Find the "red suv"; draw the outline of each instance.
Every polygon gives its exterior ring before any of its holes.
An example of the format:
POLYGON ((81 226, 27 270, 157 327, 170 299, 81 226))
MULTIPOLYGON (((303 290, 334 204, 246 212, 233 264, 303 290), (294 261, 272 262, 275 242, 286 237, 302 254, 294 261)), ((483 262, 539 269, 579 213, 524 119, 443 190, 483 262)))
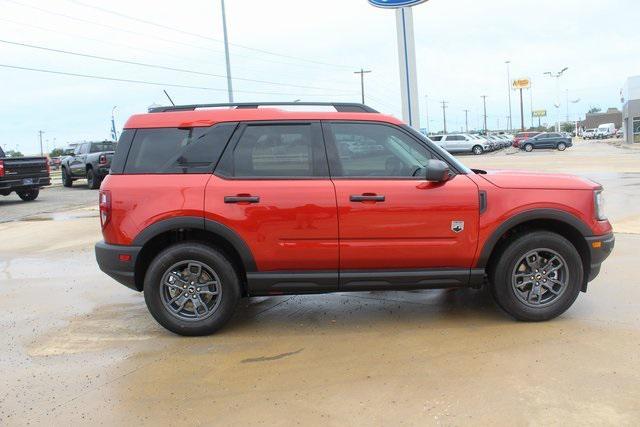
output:
POLYGON ((100 215, 104 240, 95 246, 99 268, 118 281, 143 294, 152 316, 167 329, 182 335, 207 335, 219 329, 231 316, 241 296, 456 287, 488 287, 499 306, 516 319, 532 321, 548 320, 566 311, 596 275, 615 244, 611 226, 602 213, 602 186, 585 179, 568 175, 470 170, 427 138, 395 118, 381 114, 362 104, 315 104, 330 112, 286 111, 283 104, 224 104, 163 107, 129 118, 100 193, 100 215))

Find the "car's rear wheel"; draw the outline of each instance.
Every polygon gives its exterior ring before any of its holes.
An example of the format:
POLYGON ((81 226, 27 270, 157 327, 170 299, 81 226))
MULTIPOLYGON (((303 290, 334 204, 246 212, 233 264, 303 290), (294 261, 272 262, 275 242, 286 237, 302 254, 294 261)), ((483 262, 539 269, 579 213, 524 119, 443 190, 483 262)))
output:
POLYGON ((474 155, 481 155, 484 151, 482 147, 478 145, 477 145, 473 147, 472 151, 474 155))
POLYGON ((515 319, 526 321, 542 321, 551 319, 563 313, 573 304, 581 289, 584 274, 582 260, 576 248, 565 238, 555 233, 544 231, 537 231, 522 235, 510 243, 504 250, 495 264, 490 269, 490 290, 497 304, 515 319))
POLYGON ((18 191, 16 191, 17 195, 24 201, 31 201, 35 200, 38 196, 39 195, 39 191, 38 187, 33 189, 18 191))
POLYGON ((564 151, 566 148, 566 144, 562 142, 561 142, 557 145, 557 149, 560 151, 564 151))
POLYGON ((87 171, 87 179, 88 187, 91 189, 98 189, 100 186, 101 181, 100 179, 95 173, 92 168, 88 168, 87 171))
POLYGON ((69 175, 66 168, 62 166, 61 172, 61 176, 62 182, 64 187, 72 187, 73 183, 73 181, 69 175))
POLYGON ((223 326, 232 316, 240 296, 240 284, 238 276, 231 262, 220 252, 204 244, 193 242, 187 242, 174 245, 160 252, 150 264, 144 280, 144 297, 149 310, 155 319, 165 328, 177 334, 191 336, 198 336, 212 334, 223 326))
POLYGON ((524 149, 527 152, 531 152, 533 149, 533 145, 531 144, 525 144, 524 149))

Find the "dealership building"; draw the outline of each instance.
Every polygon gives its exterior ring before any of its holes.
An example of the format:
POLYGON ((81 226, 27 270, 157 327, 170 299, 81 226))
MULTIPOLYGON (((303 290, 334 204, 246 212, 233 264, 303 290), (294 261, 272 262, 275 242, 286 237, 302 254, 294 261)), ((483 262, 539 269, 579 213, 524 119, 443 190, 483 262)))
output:
POLYGON ((623 117, 623 129, 625 141, 628 143, 640 143, 640 76, 634 76, 628 78, 622 90, 622 100, 624 104, 622 113, 623 117))

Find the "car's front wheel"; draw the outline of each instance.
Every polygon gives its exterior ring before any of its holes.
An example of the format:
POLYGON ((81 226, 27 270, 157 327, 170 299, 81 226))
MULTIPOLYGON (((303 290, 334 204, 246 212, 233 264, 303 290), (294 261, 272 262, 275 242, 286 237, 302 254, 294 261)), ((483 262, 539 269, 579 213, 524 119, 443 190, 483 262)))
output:
POLYGON ((73 181, 69 175, 66 168, 62 166, 61 173, 61 179, 64 187, 72 187, 73 183, 73 181))
POLYGON ((524 149, 527 152, 531 152, 533 149, 533 145, 531 144, 525 144, 524 149))
POLYGON ((489 270, 489 288, 497 304, 515 319, 526 321, 542 321, 551 319, 563 313, 573 304, 581 289, 584 274, 582 260, 578 252, 571 242, 556 233, 545 231, 536 231, 521 235, 506 246, 495 263, 489 270))
POLYGON ((557 149, 560 151, 564 151, 566 148, 567 147, 565 143, 561 142, 557 145, 557 149))
POLYGON ((472 151, 474 155, 479 155, 483 154, 484 151, 482 147, 478 145, 477 145, 473 147, 472 151))
POLYGON ((35 200, 38 196, 39 195, 39 191, 38 187, 33 189, 18 191, 16 191, 17 195, 24 201, 31 201, 35 200))
POLYGON ((240 282, 234 267, 224 254, 206 245, 195 242, 186 242, 171 246, 159 253, 151 263, 146 273, 144 281, 144 295, 147 306, 152 315, 163 327, 177 334, 191 336, 209 335, 221 328, 232 316, 240 296, 240 282))

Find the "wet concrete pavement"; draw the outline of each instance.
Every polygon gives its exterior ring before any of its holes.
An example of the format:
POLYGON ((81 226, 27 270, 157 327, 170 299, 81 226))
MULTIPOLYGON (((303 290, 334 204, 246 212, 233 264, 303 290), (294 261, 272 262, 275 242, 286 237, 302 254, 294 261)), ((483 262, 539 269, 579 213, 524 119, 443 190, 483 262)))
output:
MULTIPOLYGON (((311 296, 256 298, 242 301, 231 323, 216 336, 197 338, 176 337, 158 326, 148 313, 141 295, 128 290, 98 271, 91 246, 100 236, 96 210, 89 208, 52 215, 37 214, 36 219, 0 224, 0 362, 0 425, 51 424, 234 425, 261 424, 267 425, 460 424, 637 424, 640 414, 640 277, 635 269, 640 234, 618 232, 616 249, 598 277, 567 313, 554 321, 536 324, 515 322, 501 314, 484 291, 465 290, 351 293, 311 296)), ((620 169, 611 161, 605 175, 610 214, 615 218, 632 217, 639 191, 626 185, 626 173, 637 183, 640 171, 620 169), (626 202, 617 207, 617 197, 626 202)), ((468 163, 484 162, 485 168, 509 158, 510 168, 536 167, 535 162, 545 162, 545 153, 519 154, 463 158, 468 163)), ((579 173, 595 173, 583 169, 589 149, 579 148, 562 161, 579 173)), ((612 158, 619 154, 607 148, 600 153, 612 158)))

